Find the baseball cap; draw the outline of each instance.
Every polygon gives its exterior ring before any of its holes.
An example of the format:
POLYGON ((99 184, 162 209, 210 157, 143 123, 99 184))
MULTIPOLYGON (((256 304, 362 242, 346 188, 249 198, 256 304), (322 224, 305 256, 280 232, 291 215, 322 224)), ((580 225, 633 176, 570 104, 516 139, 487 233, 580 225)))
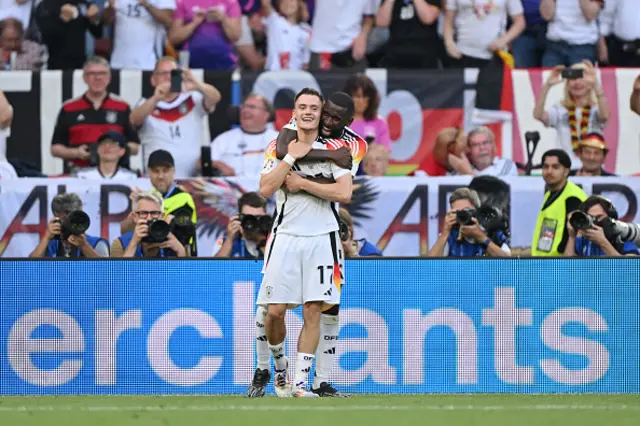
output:
POLYGON ((171 167, 175 167, 174 157, 168 151, 164 150, 156 150, 150 154, 147 167, 150 168, 161 165, 167 165, 171 167))
POLYGON ((125 137, 122 133, 115 131, 107 131, 98 138, 98 145, 102 142, 107 140, 115 142, 122 148, 126 148, 127 144, 125 137))

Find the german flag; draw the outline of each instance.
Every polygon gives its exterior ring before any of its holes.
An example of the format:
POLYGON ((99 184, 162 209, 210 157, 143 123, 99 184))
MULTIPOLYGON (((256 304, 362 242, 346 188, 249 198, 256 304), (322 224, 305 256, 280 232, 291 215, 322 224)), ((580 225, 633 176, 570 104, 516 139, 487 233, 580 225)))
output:
POLYGON ((476 98, 475 107, 473 113, 473 124, 486 125, 512 120, 514 107, 512 77, 511 72, 514 66, 514 61, 512 56, 508 52, 499 51, 493 58, 490 64, 481 70, 478 75, 476 86, 476 98))

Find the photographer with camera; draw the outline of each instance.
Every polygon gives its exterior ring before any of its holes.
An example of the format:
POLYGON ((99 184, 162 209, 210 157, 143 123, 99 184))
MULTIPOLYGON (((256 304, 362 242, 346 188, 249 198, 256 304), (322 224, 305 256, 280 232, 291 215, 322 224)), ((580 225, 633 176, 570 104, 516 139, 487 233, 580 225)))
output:
POLYGON ((598 195, 591 195, 580 205, 578 210, 570 213, 568 221, 569 236, 564 256, 569 257, 618 256, 636 256, 640 254, 640 250, 631 242, 623 242, 613 222, 618 219, 617 211, 610 200, 598 195))
POLYGON ((427 257, 473 257, 478 256, 507 257, 511 256, 511 252, 506 234, 502 228, 502 216, 499 210, 490 206, 481 206, 480 199, 476 192, 468 188, 459 188, 452 193, 449 201, 451 209, 446 213, 443 231, 429 252, 427 257))
POLYGON ((256 192, 249 192, 242 195, 238 200, 238 210, 239 214, 230 218, 227 228, 226 236, 219 239, 214 249, 218 251, 213 253, 214 257, 219 258, 227 258, 231 257, 240 258, 260 259, 263 258, 265 249, 267 236, 270 232, 273 221, 266 211, 267 203, 266 199, 256 192))
MULTIPOLYGON (((176 184, 175 179, 175 164, 173 156, 166 150, 156 150, 149 156, 148 165, 149 178, 153 187, 163 199, 164 215, 174 217, 180 229, 176 229, 174 233, 183 244, 187 246, 189 256, 197 256, 197 242, 195 230, 197 222, 196 206, 191 195, 176 184)), ((137 218, 133 210, 128 217, 120 223, 121 233, 125 234, 134 230, 137 218)), ((132 202, 136 195, 142 192, 139 188, 135 188, 130 195, 132 202)))
POLYGON ((90 225, 90 217, 82 211, 83 206, 80 197, 74 193, 56 195, 52 200, 51 207, 54 217, 49 222, 44 236, 37 246, 29 256, 31 258, 55 257, 76 258, 82 257, 87 258, 109 257, 109 244, 105 239, 85 234, 90 225))
POLYGON ((187 257, 187 250, 175 234, 177 226, 176 218, 172 216, 166 216, 163 212, 163 198, 155 191, 136 193, 133 199, 133 212, 136 218, 134 230, 119 236, 112 244, 112 257, 187 257))
POLYGON ((344 208, 339 208, 339 232, 346 258, 353 257, 382 256, 382 252, 373 244, 365 239, 354 239, 354 226, 352 218, 349 212, 344 208))

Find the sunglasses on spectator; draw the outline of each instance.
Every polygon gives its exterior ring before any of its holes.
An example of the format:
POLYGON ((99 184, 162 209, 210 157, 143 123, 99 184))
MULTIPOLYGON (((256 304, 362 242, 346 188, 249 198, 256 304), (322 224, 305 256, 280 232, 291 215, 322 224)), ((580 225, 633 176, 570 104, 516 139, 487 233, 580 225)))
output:
POLYGON ((141 210, 135 212, 136 215, 141 218, 145 218, 150 216, 152 218, 159 218, 163 212, 159 211, 155 210, 156 211, 149 211, 141 210))

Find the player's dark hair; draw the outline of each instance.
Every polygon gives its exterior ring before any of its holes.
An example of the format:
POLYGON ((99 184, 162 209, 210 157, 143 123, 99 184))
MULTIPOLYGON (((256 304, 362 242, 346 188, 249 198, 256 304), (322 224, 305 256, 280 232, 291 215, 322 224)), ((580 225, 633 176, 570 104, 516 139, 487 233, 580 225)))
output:
POLYGON ((319 98, 322 104, 324 103, 324 99, 321 93, 316 90, 312 88, 306 87, 307 88, 303 88, 295 97, 294 100, 294 104, 298 102, 296 101, 303 95, 310 95, 315 96, 319 98))
POLYGON ((369 77, 362 73, 358 73, 349 78, 345 83, 343 90, 352 97, 357 92, 361 90, 364 97, 368 98, 368 105, 363 114, 364 119, 369 121, 377 119, 379 104, 380 106, 380 96, 373 82, 369 77))
POLYGON ((337 106, 346 109, 346 112, 349 118, 353 117, 354 111, 354 103, 352 98, 347 93, 339 91, 333 93, 329 96, 328 100, 337 106))
POLYGON ((568 154, 564 150, 560 149, 552 149, 545 152, 542 157, 542 164, 544 164, 545 159, 548 157, 557 157, 560 164, 569 170, 571 167, 571 160, 568 154))
POLYGON ((238 212, 241 212, 244 206, 248 206, 256 208, 262 208, 266 210, 267 204, 267 200, 257 192, 247 192, 242 195, 238 200, 238 212))

